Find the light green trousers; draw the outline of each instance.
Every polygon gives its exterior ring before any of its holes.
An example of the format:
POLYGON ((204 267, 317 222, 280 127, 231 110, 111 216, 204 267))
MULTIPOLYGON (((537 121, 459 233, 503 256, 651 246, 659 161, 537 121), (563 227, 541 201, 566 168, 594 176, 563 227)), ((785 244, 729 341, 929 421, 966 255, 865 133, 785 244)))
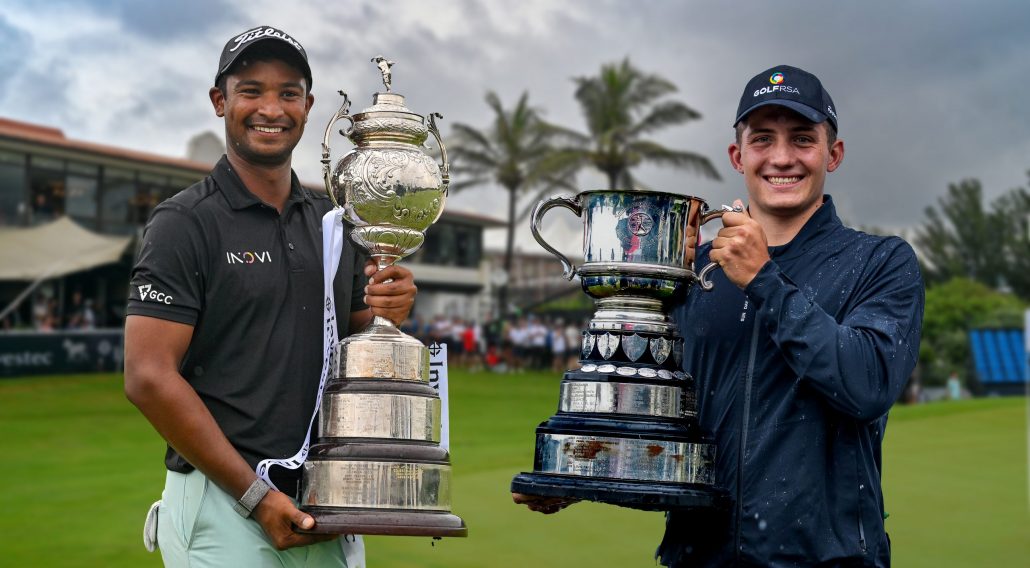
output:
POLYGON ((347 566, 339 539, 308 546, 279 551, 270 543, 259 524, 251 518, 244 519, 233 510, 234 500, 197 470, 187 474, 168 471, 158 516, 158 543, 165 566, 179 568, 231 567, 278 568, 322 567, 343 568, 347 566))

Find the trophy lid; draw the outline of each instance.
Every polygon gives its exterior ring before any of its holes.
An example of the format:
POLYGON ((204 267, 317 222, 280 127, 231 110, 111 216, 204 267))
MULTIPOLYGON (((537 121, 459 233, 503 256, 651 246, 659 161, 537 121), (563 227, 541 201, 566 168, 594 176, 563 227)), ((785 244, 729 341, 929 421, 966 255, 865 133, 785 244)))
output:
POLYGON ((354 115, 354 127, 350 135, 353 142, 360 146, 377 142, 400 143, 422 145, 427 139, 429 132, 422 115, 416 114, 406 107, 404 95, 392 92, 392 73, 390 69, 394 63, 381 56, 377 56, 370 61, 376 63, 381 73, 386 92, 378 92, 373 95, 373 105, 354 115))

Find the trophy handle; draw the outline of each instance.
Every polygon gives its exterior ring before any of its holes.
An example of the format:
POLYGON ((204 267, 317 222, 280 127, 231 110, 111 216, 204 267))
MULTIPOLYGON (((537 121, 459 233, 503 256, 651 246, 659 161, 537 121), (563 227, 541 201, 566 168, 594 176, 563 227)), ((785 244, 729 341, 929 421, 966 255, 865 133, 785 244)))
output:
MULTIPOLYGON (((723 205, 720 209, 703 213, 700 220, 699 227, 711 220, 717 218, 721 218, 726 212, 739 212, 744 211, 740 208, 723 205)), ((719 266, 716 262, 711 262, 702 268, 697 277, 702 290, 709 291, 713 289, 713 284, 708 280, 708 276, 713 270, 719 266)))
POLYGON ((437 142, 441 152, 442 162, 441 169, 442 181, 444 188, 444 196, 446 196, 449 188, 449 163, 445 146, 435 121, 436 118, 443 118, 440 113, 431 113, 425 118, 425 123, 430 133, 432 133, 437 142))
POLYGON ((326 128, 322 144, 322 168, 324 181, 327 193, 335 208, 341 206, 337 201, 332 188, 331 171, 331 165, 329 140, 333 126, 339 119, 347 119, 352 125, 345 131, 341 129, 340 134, 348 137, 354 126, 354 120, 348 113, 351 102, 348 96, 344 91, 340 90, 339 94, 343 96, 344 100, 340 108, 330 121, 326 128))
POLYGON ((534 237, 541 246, 560 260, 564 268, 563 277, 570 281, 574 275, 575 267, 567 257, 548 244, 541 235, 539 229, 540 222, 545 212, 554 207, 563 207, 569 209, 578 217, 582 217, 582 206, 578 196, 570 197, 555 195, 536 204, 531 215, 531 230, 534 237))

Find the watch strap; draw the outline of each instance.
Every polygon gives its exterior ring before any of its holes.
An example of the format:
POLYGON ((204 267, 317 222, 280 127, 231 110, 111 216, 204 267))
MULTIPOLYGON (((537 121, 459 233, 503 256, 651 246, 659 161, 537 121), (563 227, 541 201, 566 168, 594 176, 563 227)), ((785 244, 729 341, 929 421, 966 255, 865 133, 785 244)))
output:
POLYGON ((249 518, 252 512, 269 491, 271 488, 262 478, 257 477, 240 499, 233 506, 234 510, 244 518, 249 518))

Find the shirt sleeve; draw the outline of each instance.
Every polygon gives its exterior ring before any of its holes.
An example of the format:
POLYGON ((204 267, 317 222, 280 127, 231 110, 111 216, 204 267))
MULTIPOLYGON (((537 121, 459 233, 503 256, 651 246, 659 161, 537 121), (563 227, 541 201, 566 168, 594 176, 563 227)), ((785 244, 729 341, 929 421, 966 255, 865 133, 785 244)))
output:
POLYGON ((137 261, 131 273, 127 311, 127 315, 142 315, 192 325, 196 324, 203 304, 204 292, 204 279, 207 263, 203 236, 197 223, 190 215, 173 204, 166 203, 156 209, 146 227, 143 236, 137 261))
POLYGON ((856 304, 839 322, 803 293, 773 261, 769 261, 744 291, 754 300, 767 328, 787 363, 798 376, 820 393, 828 405, 858 420, 871 421, 883 416, 901 393, 917 361, 924 301, 924 289, 916 257, 910 246, 899 239, 885 241, 879 254, 875 254, 868 260, 871 268, 865 287, 856 294, 856 304))

